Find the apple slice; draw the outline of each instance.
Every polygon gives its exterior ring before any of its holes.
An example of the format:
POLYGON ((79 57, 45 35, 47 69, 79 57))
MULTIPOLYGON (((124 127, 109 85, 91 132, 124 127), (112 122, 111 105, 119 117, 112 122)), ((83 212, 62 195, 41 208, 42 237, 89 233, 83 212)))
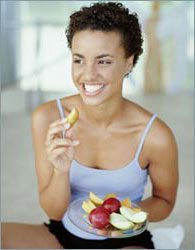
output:
POLYGON ((133 215, 131 219, 132 222, 137 223, 142 223, 146 221, 148 214, 146 212, 140 211, 142 212, 138 212, 133 215))
POLYGON ((83 200, 82 207, 85 212, 89 214, 95 207, 96 209, 96 206, 89 200, 85 200, 84 202, 83 200))
POLYGON ((148 213, 147 215, 147 213, 142 211, 138 212, 134 211, 133 209, 122 206, 121 208, 120 206, 120 213, 126 218, 134 223, 142 223, 146 221, 148 213))
POLYGON ((137 224, 134 224, 133 231, 139 230, 143 225, 145 223, 141 223, 137 224))
POLYGON ((120 207, 120 212, 123 216, 129 220, 131 220, 132 217, 136 212, 130 208, 123 206, 120 207))
POLYGON ((131 229, 135 226, 134 225, 131 221, 129 221, 124 217, 120 214, 113 212, 112 214, 111 212, 110 219, 110 224, 116 228, 122 230, 126 230, 131 229))
POLYGON ((79 118, 79 113, 77 109, 75 107, 67 117, 67 120, 71 127, 74 125, 79 118))
POLYGON ((92 192, 90 192, 89 195, 90 200, 96 205, 102 205, 104 201, 102 200, 104 199, 102 199, 92 192))

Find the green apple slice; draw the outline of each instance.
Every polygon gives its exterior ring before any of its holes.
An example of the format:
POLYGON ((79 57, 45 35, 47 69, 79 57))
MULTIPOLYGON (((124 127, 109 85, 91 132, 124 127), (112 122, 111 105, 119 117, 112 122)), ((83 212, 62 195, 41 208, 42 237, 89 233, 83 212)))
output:
POLYGON ((131 229, 135 226, 134 225, 131 221, 128 221, 125 217, 120 214, 113 212, 112 214, 111 212, 110 219, 110 224, 114 226, 116 228, 122 230, 126 230, 131 229))
POLYGON ((132 217, 136 212, 130 208, 123 206, 120 207, 120 212, 126 219, 131 220, 132 217))
POLYGON ((142 223, 146 221, 147 219, 148 214, 146 212, 140 211, 142 212, 138 212, 136 213, 132 216, 131 221, 135 223, 142 223))
POLYGON ((136 212, 129 208, 123 206, 121 207, 120 208, 120 213, 127 219, 134 223, 142 223, 146 221, 148 215, 147 213, 142 211, 138 212, 136 212))

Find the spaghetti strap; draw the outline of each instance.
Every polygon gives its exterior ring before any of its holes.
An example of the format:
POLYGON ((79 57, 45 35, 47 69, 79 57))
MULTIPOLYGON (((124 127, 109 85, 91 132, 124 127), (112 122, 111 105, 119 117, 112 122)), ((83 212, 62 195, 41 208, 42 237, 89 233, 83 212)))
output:
MULTIPOLYGON (((56 101, 57 105, 60 115, 61 119, 65 118, 65 114, 62 106, 60 98, 57 98, 56 101)), ((62 131, 62 138, 66 137, 65 136, 65 131, 62 131)))
POLYGON ((150 119, 144 130, 143 134, 141 138, 141 140, 136 153, 135 158, 138 159, 142 149, 145 139, 151 127, 153 122, 155 119, 157 115, 155 114, 153 114, 153 115, 150 119))
POLYGON ((58 109, 60 114, 61 119, 65 118, 64 110, 63 109, 60 98, 57 98, 56 100, 58 109))

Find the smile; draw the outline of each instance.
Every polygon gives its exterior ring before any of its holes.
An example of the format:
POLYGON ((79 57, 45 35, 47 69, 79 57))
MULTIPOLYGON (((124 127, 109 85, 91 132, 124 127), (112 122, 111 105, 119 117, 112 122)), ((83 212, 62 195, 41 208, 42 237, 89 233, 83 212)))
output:
POLYGON ((83 85, 83 90, 85 95, 88 96, 95 96, 101 93, 103 89, 106 85, 104 84, 83 84, 82 87, 83 85))

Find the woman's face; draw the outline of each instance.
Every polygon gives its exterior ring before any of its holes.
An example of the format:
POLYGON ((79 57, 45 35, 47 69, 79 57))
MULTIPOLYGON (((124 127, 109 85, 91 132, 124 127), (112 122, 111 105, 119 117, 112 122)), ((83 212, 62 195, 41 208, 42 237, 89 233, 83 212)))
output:
POLYGON ((86 30, 75 33, 72 42, 72 75, 73 81, 79 92, 84 103, 90 105, 97 105, 101 104, 107 100, 114 97, 122 97, 122 84, 124 76, 131 68, 133 61, 133 57, 125 58, 125 53, 124 49, 121 44, 121 37, 120 33, 116 32, 105 32, 99 31, 86 30))

